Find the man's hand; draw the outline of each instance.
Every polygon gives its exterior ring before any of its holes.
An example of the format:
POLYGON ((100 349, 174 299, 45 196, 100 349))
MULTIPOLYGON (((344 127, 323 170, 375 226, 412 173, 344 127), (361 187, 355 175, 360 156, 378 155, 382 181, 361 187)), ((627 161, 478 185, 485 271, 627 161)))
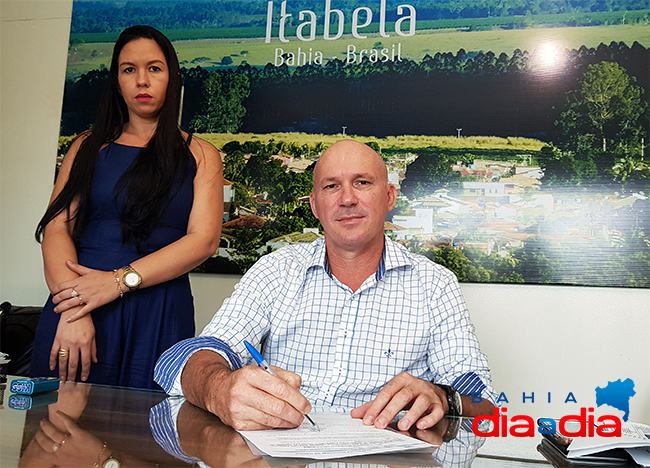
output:
MULTIPOLYGON (((444 441, 443 439, 449 426, 449 421, 447 418, 443 418, 436 424, 434 426, 424 430, 418 429, 413 425, 409 431, 399 431, 400 433, 428 443, 435 446, 440 446, 444 441)), ((392 423, 389 427, 393 427, 392 423)))
POLYGON ((408 409, 407 413, 402 417, 397 426, 400 431, 408 431, 415 422, 417 428, 422 430, 430 428, 440 421, 448 410, 446 395, 444 390, 429 382, 417 378, 403 371, 394 378, 382 389, 374 400, 352 410, 351 417, 363 420, 364 424, 371 425, 381 429, 386 428, 399 412, 404 409, 408 409))
POLYGON ((223 357, 211 351, 205 350, 196 353, 189 359, 184 369, 181 380, 183 391, 188 401, 215 414, 226 424, 237 430, 254 430, 276 428, 293 428, 299 426, 311 408, 309 401, 299 392, 301 378, 296 374, 274 367, 277 377, 256 366, 247 366, 235 371, 231 370, 223 357))
POLYGON ((176 425, 178 432, 179 441, 183 450, 187 455, 199 459, 209 466, 217 467, 244 468, 268 468, 268 465, 262 457, 252 453, 245 440, 234 430, 225 424, 213 414, 198 408, 186 401, 180 408, 176 425))

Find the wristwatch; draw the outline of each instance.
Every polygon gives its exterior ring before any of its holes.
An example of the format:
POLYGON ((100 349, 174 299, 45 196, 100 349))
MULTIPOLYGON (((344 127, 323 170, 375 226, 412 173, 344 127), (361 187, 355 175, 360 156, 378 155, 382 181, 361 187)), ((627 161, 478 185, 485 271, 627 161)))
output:
POLYGON ((454 417, 450 418, 444 418, 447 423, 447 428, 445 433, 442 438, 443 442, 448 442, 456 438, 458 434, 461 424, 462 418, 458 417, 454 417))
POLYGON ((122 282, 128 287, 131 292, 137 289, 141 283, 142 279, 139 273, 130 265, 125 265, 127 266, 122 267, 123 277, 122 282))
POLYGON ((456 389, 449 385, 435 384, 446 392, 448 405, 448 410, 447 415, 456 416, 462 416, 462 402, 461 397, 459 393, 456 389))
POLYGON ((111 456, 103 463, 102 468, 120 468, 121 466, 121 462, 117 459, 112 456, 111 456))

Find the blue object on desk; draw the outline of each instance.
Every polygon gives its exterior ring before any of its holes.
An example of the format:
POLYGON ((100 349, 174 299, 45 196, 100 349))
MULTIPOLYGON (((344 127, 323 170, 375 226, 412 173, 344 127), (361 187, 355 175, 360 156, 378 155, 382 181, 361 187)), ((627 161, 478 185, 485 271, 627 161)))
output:
MULTIPOLYGON (((245 340, 244 339, 244 344, 254 359, 262 369, 273 375, 278 377, 270 367, 268 363, 263 356, 259 353, 255 347, 245 340)), ((309 415, 304 415, 312 425, 314 429, 320 431, 320 427, 313 421, 309 415)))
POLYGON ((48 392, 48 393, 32 396, 20 394, 14 394, 9 396, 8 403, 9 408, 17 410, 26 410, 55 403, 58 401, 58 392, 48 392))
POLYGON ((10 392, 16 394, 29 395, 51 391, 59 389, 60 379, 55 377, 40 377, 38 378, 30 378, 16 379, 11 382, 10 388, 10 392))

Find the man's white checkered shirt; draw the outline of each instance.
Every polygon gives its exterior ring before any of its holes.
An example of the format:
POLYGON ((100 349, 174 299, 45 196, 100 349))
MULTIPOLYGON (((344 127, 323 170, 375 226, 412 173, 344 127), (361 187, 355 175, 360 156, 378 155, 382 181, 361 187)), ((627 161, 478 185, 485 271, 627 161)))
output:
POLYGON ((309 244, 291 245, 262 257, 243 277, 199 337, 182 341, 165 352, 157 362, 154 378, 168 394, 182 394, 180 379, 183 367, 193 352, 208 348, 224 356, 234 369, 254 362, 243 344, 244 339, 257 346, 262 343, 262 353, 269 363, 300 375, 302 379, 301 393, 314 405, 356 407, 373 399, 390 380, 403 371, 421 379, 454 386, 462 394, 478 393, 496 405, 496 400, 485 355, 481 352, 456 278, 450 271, 386 238, 384 252, 378 270, 355 291, 338 281, 329 271, 324 238, 309 244))

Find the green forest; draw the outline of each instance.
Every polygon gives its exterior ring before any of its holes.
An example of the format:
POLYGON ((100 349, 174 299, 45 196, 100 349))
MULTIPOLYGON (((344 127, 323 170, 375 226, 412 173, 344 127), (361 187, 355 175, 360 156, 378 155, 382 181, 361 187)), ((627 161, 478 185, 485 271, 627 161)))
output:
MULTIPOLYGON (((589 25, 644 21, 648 20, 648 3, 644 0, 603 1, 599 0, 535 0, 531 1, 511 0, 436 0, 412 0, 407 3, 417 9, 419 28, 472 27, 485 27, 486 23, 467 21, 486 19, 492 24, 514 27, 524 27, 532 23, 543 24, 589 25), (449 23, 430 23, 435 21, 452 21, 449 23), (621 16, 615 12, 626 13, 621 16)), ((148 24, 162 30, 188 30, 213 29, 217 37, 221 37, 218 29, 227 34, 229 28, 243 29, 250 28, 257 32, 266 27, 267 0, 229 1, 201 1, 173 0, 140 2, 134 1, 120 2, 112 1, 77 2, 73 11, 71 35, 84 34, 117 33, 131 24, 148 24)), ((289 7, 296 12, 307 9, 316 12, 321 22, 325 2, 310 0, 290 0, 289 7)), ((332 0, 332 7, 340 10, 349 18, 359 5, 358 0, 332 0)), ((396 21, 396 7, 405 2, 393 0, 387 0, 386 5, 387 22, 396 21)), ((371 9, 375 18, 379 16, 380 2, 367 1, 362 5, 371 9)), ((251 37, 247 34, 237 37, 251 37)))

